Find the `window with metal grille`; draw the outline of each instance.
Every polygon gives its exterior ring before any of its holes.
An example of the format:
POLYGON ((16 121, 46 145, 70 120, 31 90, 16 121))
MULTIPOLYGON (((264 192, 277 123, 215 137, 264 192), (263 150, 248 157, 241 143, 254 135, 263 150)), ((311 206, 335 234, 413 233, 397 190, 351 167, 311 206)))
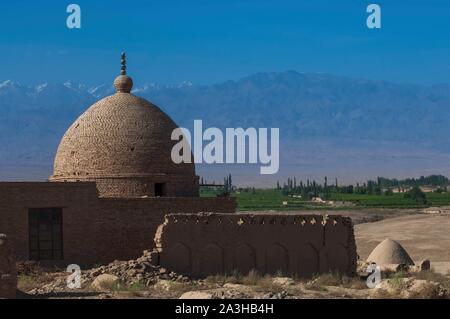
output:
POLYGON ((62 208, 30 208, 28 212, 29 222, 29 260, 54 260, 63 259, 62 234, 62 208))

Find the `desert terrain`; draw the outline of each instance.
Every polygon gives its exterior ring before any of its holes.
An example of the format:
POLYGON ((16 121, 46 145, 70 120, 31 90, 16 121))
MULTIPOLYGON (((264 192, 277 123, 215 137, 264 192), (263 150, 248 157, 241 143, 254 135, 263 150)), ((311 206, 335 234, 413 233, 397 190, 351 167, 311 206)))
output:
POLYGON ((339 298, 448 298, 450 286, 450 214, 428 214, 419 210, 360 209, 329 213, 350 216, 355 223, 355 236, 359 258, 358 276, 350 278, 336 274, 325 274, 309 279, 288 278, 280 276, 261 276, 253 272, 247 275, 233 274, 212 276, 202 279, 192 279, 174 273, 162 268, 151 266, 145 254, 136 260, 130 261, 119 261, 93 269, 83 270, 81 289, 68 289, 66 285, 67 273, 59 269, 46 269, 34 264, 24 264, 19 267, 19 298, 197 298, 207 299, 216 298, 276 298, 280 299, 339 298), (410 272, 404 271, 382 274, 383 280, 380 289, 371 289, 367 287, 364 261, 376 245, 386 238, 391 238, 401 243, 417 265, 422 259, 431 260, 431 269, 420 272, 410 272))
POLYGON ((447 274, 450 270, 450 214, 415 214, 398 217, 390 218, 375 222, 359 224, 355 226, 355 236, 359 256, 363 259, 367 258, 376 245, 386 238, 394 239, 400 242, 410 255, 415 262, 425 259, 430 259, 432 268, 439 273, 447 274))

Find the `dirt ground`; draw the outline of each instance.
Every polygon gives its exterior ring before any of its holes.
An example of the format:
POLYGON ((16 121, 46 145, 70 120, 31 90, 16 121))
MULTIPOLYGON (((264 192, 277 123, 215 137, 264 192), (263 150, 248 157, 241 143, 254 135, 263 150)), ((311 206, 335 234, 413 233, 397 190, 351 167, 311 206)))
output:
POLYGON ((414 261, 429 259, 437 272, 446 273, 450 270, 450 214, 415 214, 405 216, 390 218, 375 222, 359 224, 355 226, 355 235, 359 257, 366 259, 375 246, 386 238, 390 238, 401 243, 410 255, 414 261))

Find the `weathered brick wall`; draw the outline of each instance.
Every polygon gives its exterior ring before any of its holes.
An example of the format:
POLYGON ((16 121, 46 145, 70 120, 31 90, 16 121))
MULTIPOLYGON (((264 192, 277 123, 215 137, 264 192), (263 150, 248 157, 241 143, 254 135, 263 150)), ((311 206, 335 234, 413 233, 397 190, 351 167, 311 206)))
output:
POLYGON ((28 208, 63 207, 63 248, 64 260, 61 265, 73 263, 83 265, 109 262, 115 259, 127 260, 140 256, 143 250, 154 248, 154 238, 157 227, 164 221, 164 215, 170 213, 186 213, 211 212, 232 213, 235 209, 235 201, 231 198, 174 197, 121 199, 117 198, 98 198, 96 184, 92 182, 74 182, 66 183, 42 182, 0 183, 0 232, 5 233, 10 237, 19 260, 27 260, 29 251, 28 244, 28 208))
POLYGON ((172 197, 198 197, 199 193, 199 189, 198 176, 166 175, 159 176, 124 178, 105 178, 97 179, 96 182, 100 197, 117 197, 121 198, 126 197, 140 197, 144 196, 155 197, 154 188, 155 183, 161 183, 165 184, 165 196, 172 197))
MULTIPOLYGON (((195 198, 159 198, 137 199, 101 199, 101 209, 99 209, 95 219, 96 231, 93 240, 97 237, 104 237, 108 239, 96 243, 98 253, 95 253, 97 261, 102 259, 109 260, 120 259, 124 260, 133 259, 141 255, 144 249, 150 249, 154 247, 154 238, 157 228, 164 220, 164 215, 168 213, 179 214, 177 213, 220 212, 227 214, 235 212, 235 203, 234 199, 228 198, 195 198)), ((74 259, 86 259, 90 256, 74 256, 74 259)), ((87 241, 86 250, 90 244, 87 241)), ((74 242, 74 246, 80 244, 74 242)), ((70 236, 75 238, 79 236, 70 236)))
POLYGON ((17 276, 14 252, 6 235, 0 233, 0 298, 16 298, 17 282, 17 276))
POLYGON ((116 197, 120 198, 137 197, 151 197, 155 196, 154 190, 155 190, 154 183, 163 183, 165 186, 165 196, 172 197, 199 197, 199 180, 198 176, 192 175, 166 175, 162 174, 158 175, 143 177, 122 177, 108 178, 104 177, 100 178, 84 178, 77 181, 76 180, 54 179, 53 182, 95 182, 96 184, 98 193, 100 197, 116 197))
MULTIPOLYGON (((63 221, 64 225, 63 236, 65 231, 70 233, 71 223, 75 222, 75 226, 81 223, 87 227, 86 231, 89 231, 89 222, 83 222, 89 215, 94 215, 98 204, 97 191, 95 183, 61 183, 39 182, 0 182, 0 232, 5 233, 10 239, 14 246, 17 258, 20 260, 28 260, 29 242, 28 229, 28 208, 63 207, 63 221), (80 221, 76 221, 75 215, 79 215, 80 221)), ((64 239, 68 238, 64 235, 64 239)))
POLYGON ((309 215, 277 214, 263 215, 235 214, 182 214, 180 215, 167 215, 164 223, 158 228, 155 238, 156 248, 158 252, 160 265, 180 273, 201 277, 222 273, 230 273, 236 270, 245 275, 253 268, 262 274, 281 272, 288 275, 297 275, 303 277, 310 277, 314 274, 332 271, 354 276, 356 269, 356 249, 352 223, 349 217, 333 216, 328 219, 320 215, 309 215))

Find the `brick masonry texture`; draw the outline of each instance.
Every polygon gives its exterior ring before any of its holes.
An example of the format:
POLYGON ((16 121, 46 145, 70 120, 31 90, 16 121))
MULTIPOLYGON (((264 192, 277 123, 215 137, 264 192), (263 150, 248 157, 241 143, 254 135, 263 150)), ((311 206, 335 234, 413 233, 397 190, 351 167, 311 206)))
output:
POLYGON ((0 298, 16 298, 17 280, 17 276, 15 258, 14 252, 12 248, 6 235, 0 233, 0 298))
POLYGON ((350 218, 339 216, 326 217, 319 215, 278 214, 187 214, 167 215, 164 223, 158 229, 155 237, 156 249, 160 265, 176 272, 196 277, 235 272, 246 274, 254 268, 260 274, 276 274, 280 273, 302 277, 310 277, 315 274, 337 272, 351 276, 355 275, 357 255, 352 223, 350 218))
POLYGON ((114 260, 127 260, 136 258, 142 255, 142 251, 154 247, 154 238, 157 227, 164 221, 164 215, 171 213, 187 213, 210 212, 231 213, 235 212, 235 200, 231 198, 173 197, 125 198, 102 198, 98 196, 96 183, 92 182, 0 182, 0 233, 7 234, 14 246, 18 260, 29 260, 28 208, 59 207, 63 208, 63 249, 64 261, 48 261, 57 264, 66 265, 72 263, 83 265, 90 265, 110 262, 114 260))
POLYGON ((172 131, 178 127, 160 108, 141 98, 128 93, 117 93, 96 102, 73 123, 64 135, 58 148, 54 163, 54 173, 50 180, 55 181, 88 181, 99 180, 99 191, 101 196, 113 197, 119 195, 125 197, 153 196, 152 192, 154 183, 167 183, 167 196, 198 196, 198 178, 195 174, 195 167, 193 163, 185 163, 175 164, 171 158, 172 147, 178 142, 171 140, 172 131))

